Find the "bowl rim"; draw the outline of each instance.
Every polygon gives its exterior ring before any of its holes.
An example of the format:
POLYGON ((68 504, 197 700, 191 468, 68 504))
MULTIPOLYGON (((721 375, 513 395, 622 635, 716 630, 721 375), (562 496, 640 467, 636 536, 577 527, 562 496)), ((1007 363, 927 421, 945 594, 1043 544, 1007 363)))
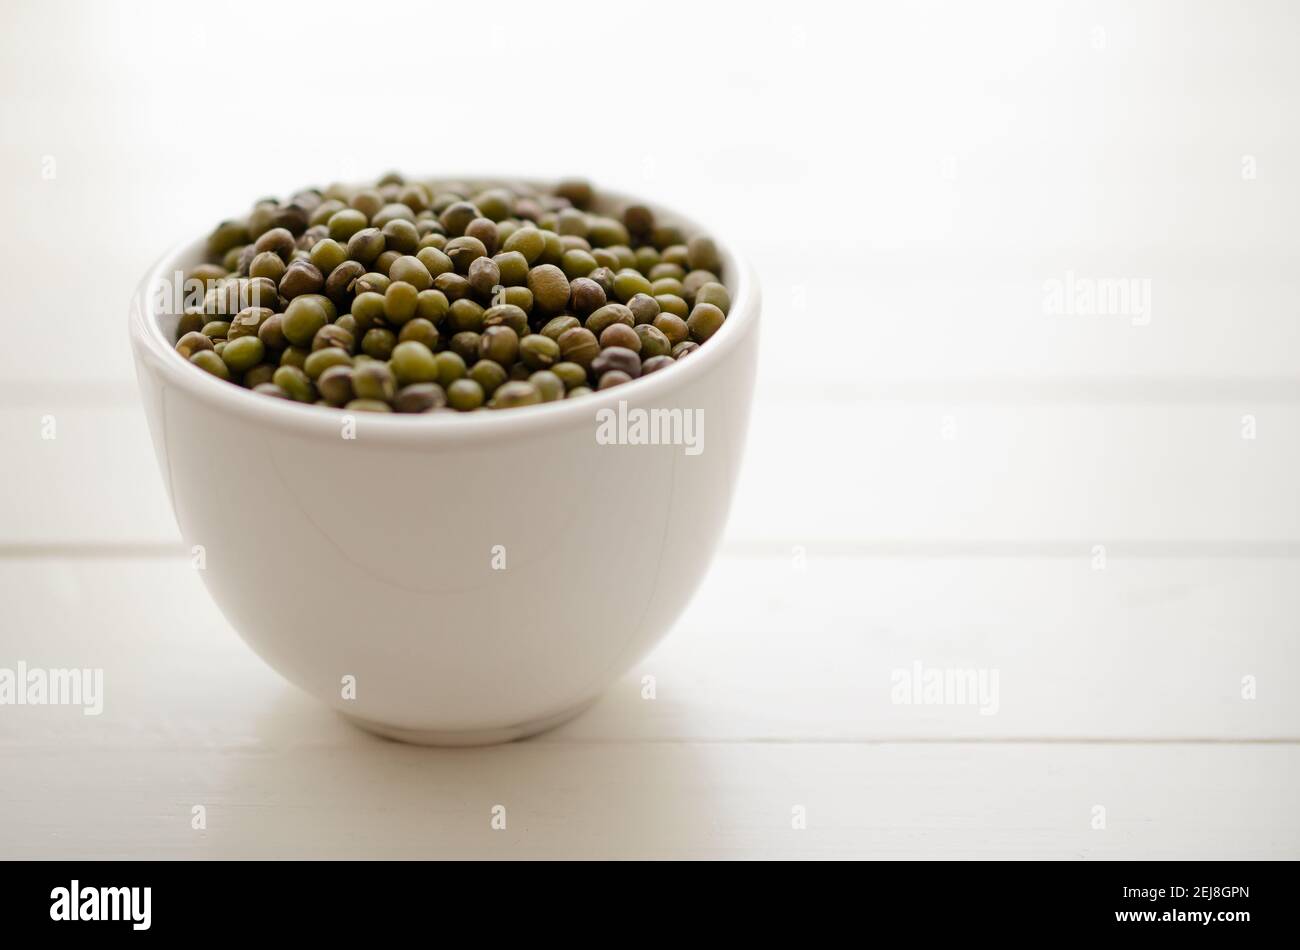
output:
MULTIPOLYGON (((365 440, 395 445, 442 444, 529 435, 581 421, 594 425, 601 409, 616 409, 620 402, 642 405, 662 402, 669 393, 689 387, 727 358, 757 326, 760 309, 760 294, 754 269, 718 231, 666 206, 601 188, 600 198, 617 203, 636 201, 688 231, 712 235, 723 262, 732 299, 729 313, 719 331, 689 357, 657 372, 575 400, 561 400, 497 412, 399 414, 356 412, 266 397, 187 365, 163 334, 152 291, 164 277, 170 278, 178 269, 178 261, 200 255, 207 236, 173 245, 148 271, 137 288, 130 307, 129 330, 138 363, 147 360, 156 371, 193 398, 227 414, 247 418, 259 425, 338 440, 344 418, 354 418, 358 433, 364 428, 365 440)), ((506 175, 474 180, 485 185, 521 181, 506 175)))

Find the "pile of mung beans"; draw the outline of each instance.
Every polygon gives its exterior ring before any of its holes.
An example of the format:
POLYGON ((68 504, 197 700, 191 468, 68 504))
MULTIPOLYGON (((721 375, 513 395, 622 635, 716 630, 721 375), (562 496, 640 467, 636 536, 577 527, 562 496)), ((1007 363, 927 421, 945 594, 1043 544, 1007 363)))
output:
POLYGON ((201 370, 268 396, 352 410, 412 413, 510 408, 581 396, 661 370, 694 351, 720 328, 731 306, 714 240, 661 221, 644 204, 611 205, 582 180, 563 180, 553 187, 413 181, 389 173, 372 185, 303 190, 284 200, 257 201, 246 217, 221 222, 207 239, 207 261, 184 276, 203 296, 180 317, 175 350, 201 370))

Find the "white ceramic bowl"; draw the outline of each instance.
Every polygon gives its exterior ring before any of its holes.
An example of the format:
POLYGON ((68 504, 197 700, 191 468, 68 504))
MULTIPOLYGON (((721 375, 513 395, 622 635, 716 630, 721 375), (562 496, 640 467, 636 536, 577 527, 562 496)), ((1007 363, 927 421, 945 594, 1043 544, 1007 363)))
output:
MULTIPOLYGON (((202 240, 166 256, 147 277, 132 307, 130 330, 140 386, 158 459, 180 528, 214 600, 245 641, 283 676, 369 730, 397 739, 434 744, 482 744, 527 736, 558 724, 580 711, 666 635, 704 577, 726 520, 745 440, 756 361, 760 303, 754 275, 729 247, 719 244, 734 305, 721 330, 690 357, 657 373, 580 399, 496 412, 410 416, 357 413, 278 400, 243 390, 188 365, 173 349, 176 315, 156 302, 156 288, 201 260, 202 240), (631 422, 639 409, 698 411, 704 425, 698 455, 683 445, 600 444, 597 427, 623 404, 631 422), (345 438, 345 417, 354 420, 353 438, 345 438)), ((658 216, 697 231, 691 222, 660 207, 658 216)))

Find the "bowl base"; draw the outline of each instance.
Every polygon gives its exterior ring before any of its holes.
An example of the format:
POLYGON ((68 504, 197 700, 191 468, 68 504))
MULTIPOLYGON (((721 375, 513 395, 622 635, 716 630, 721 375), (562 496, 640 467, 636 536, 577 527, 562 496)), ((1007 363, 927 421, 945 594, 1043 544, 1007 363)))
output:
POLYGON ((530 737, 555 728, 582 713, 596 702, 597 696, 555 714, 520 724, 499 728, 475 730, 430 730, 405 728, 372 721, 344 713, 339 714, 347 721, 364 731, 390 740, 425 746, 462 747, 495 745, 530 737))

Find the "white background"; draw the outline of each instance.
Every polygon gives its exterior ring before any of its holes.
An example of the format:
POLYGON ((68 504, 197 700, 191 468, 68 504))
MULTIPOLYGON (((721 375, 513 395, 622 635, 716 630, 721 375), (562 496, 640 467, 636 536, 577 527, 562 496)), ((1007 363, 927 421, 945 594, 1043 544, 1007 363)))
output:
POLYGON ((1300 14, 1291 3, 587 4, 162 4, 19 2, 0 11, 4 306, 0 313, 0 665, 103 666, 109 696, 99 719, 69 709, 0 707, 0 856, 805 856, 1300 857, 1300 610, 1300 237, 1300 14), (456 753, 407 748, 360 736, 260 665, 210 604, 181 549, 137 405, 125 327, 126 302, 148 265, 169 247, 265 195, 389 170, 574 175, 691 210, 752 257, 763 285, 765 329, 751 445, 723 551, 697 600, 671 637, 580 720, 530 743, 456 753), (999 670, 1000 711, 890 703, 890 671, 913 664, 999 670), (1045 288, 1068 276, 1150 281, 1150 318, 1051 314, 1045 288), (508 830, 489 830, 492 805, 508 806, 508 830), (40 438, 44 416, 57 418, 57 440, 40 438), (656 677, 657 699, 640 698, 644 675, 656 677), (191 828, 193 806, 207 808, 207 829, 191 828))

